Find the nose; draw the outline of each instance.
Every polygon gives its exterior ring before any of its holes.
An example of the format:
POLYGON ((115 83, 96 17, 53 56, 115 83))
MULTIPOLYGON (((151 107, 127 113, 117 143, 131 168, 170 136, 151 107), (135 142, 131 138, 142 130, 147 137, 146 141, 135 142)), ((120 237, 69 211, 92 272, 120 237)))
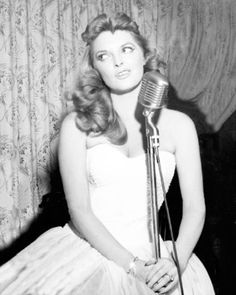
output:
POLYGON ((117 54, 113 56, 113 59, 115 67, 120 67, 123 63, 123 62, 122 58, 120 54, 117 54))

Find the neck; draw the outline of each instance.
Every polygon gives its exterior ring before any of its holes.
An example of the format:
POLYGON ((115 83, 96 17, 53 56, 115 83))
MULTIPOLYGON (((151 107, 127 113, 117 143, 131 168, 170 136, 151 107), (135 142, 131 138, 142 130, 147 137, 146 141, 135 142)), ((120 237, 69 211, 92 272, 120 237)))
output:
POLYGON ((140 91, 140 85, 131 91, 126 93, 120 94, 111 93, 111 96, 113 103, 115 109, 122 118, 123 119, 129 118, 133 116, 134 116, 136 108, 137 108, 139 91, 140 91))

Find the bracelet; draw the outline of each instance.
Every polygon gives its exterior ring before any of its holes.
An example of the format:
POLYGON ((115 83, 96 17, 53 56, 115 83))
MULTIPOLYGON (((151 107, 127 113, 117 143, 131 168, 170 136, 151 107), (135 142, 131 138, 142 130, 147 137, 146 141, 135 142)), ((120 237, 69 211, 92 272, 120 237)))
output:
POLYGON ((135 262, 140 259, 136 256, 137 257, 132 257, 134 258, 130 261, 129 266, 127 273, 130 274, 132 274, 134 276, 136 276, 137 269, 136 271, 136 266, 135 262))

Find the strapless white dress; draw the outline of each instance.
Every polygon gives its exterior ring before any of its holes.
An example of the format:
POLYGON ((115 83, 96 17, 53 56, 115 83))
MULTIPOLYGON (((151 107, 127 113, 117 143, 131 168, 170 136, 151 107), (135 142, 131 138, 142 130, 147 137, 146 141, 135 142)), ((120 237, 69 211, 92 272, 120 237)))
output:
MULTIPOLYGON (((151 295, 156 294, 142 282, 129 275, 120 267, 103 256, 75 233, 70 225, 66 223, 65 227, 58 227, 50 229, 0 268, 0 295, 52 295, 56 294, 95 295, 151 295)), ((145 260, 153 257, 153 251, 151 242, 149 213, 150 209, 146 163, 146 158, 145 154, 129 159, 114 146, 109 144, 100 144, 88 150, 87 162, 89 185, 92 207, 97 216, 120 243, 134 254, 145 260)), ((211 295, 215 294, 209 277, 206 270, 198 258, 193 253, 182 276, 185 295, 211 295)), ((168 190, 175 171, 175 158, 173 154, 164 151, 160 151, 161 166, 165 184, 165 189, 168 190)), ((161 256, 166 257, 170 256, 165 243, 161 239, 161 256)), ((163 199, 161 186, 158 186, 158 202, 160 207, 163 199)), ((175 295, 181 295, 178 286, 168 294, 175 295)))

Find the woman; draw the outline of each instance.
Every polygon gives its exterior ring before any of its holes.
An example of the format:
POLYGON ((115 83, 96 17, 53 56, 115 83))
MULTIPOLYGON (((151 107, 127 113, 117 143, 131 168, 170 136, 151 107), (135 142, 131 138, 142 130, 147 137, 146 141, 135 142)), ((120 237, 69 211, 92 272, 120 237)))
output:
MULTIPOLYGON (((62 123, 59 146, 59 162, 63 185, 71 218, 71 223, 62 228, 54 228, 44 234, 4 266, 1 273, 6 274, 0 287, 3 294, 59 294, 97 294, 152 294, 156 292, 162 294, 181 294, 176 264, 173 258, 171 246, 161 240, 161 258, 156 262, 153 258, 153 247, 149 233, 149 197, 147 183, 146 152, 142 110, 138 102, 138 96, 144 71, 160 69, 161 64, 156 55, 151 52, 145 39, 140 35, 137 24, 124 14, 117 14, 113 19, 101 14, 89 24, 82 36, 87 46, 77 85, 72 97, 76 110, 69 114, 62 123)), ((163 107, 160 112, 157 122, 157 126, 160 133, 160 156, 166 189, 168 189, 176 167, 178 172, 183 204, 183 214, 176 242, 176 246, 184 290, 185 294, 210 295, 214 293, 208 274, 196 256, 192 253, 203 228, 205 213, 201 167, 197 135, 192 121, 186 115, 163 107)), ((162 190, 158 184, 159 207, 163 201, 162 190)))

